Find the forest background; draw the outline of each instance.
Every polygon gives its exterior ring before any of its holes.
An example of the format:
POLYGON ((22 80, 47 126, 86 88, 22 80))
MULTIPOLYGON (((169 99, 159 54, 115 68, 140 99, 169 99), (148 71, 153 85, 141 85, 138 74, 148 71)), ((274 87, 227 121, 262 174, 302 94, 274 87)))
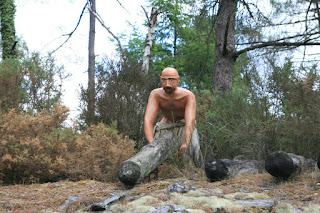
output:
MULTIPOLYGON (((160 86, 159 76, 164 67, 172 66, 178 70, 182 80, 179 86, 192 90, 197 97, 197 126, 200 136, 202 153, 207 161, 213 158, 232 158, 241 155, 246 159, 264 160, 269 153, 276 151, 290 152, 314 159, 320 154, 320 96, 318 63, 319 63, 320 2, 304 0, 279 1, 209 0, 194 1, 186 0, 149 0, 150 7, 146 9, 146 26, 152 36, 148 37, 134 25, 129 35, 113 36, 119 55, 118 59, 105 57, 94 61, 94 68, 90 75, 90 61, 88 67, 89 77, 88 86, 80 86, 80 103, 81 115, 71 126, 64 123, 68 116, 68 109, 59 101, 62 94, 62 85, 67 76, 62 66, 58 66, 52 52, 45 55, 28 51, 27 44, 15 36, 14 17, 15 9, 14 0, 7 0, 0 2, 1 33, 0 98, 0 180, 4 183, 17 183, 44 182, 60 177, 67 177, 76 180, 88 178, 105 181, 116 181, 116 172, 122 162, 139 150, 146 142, 143 132, 143 118, 148 96, 151 90, 160 86), (145 54, 149 48, 152 54, 145 54)), ((90 21, 97 20, 101 23, 93 0, 84 3, 83 11, 90 10, 90 21)))

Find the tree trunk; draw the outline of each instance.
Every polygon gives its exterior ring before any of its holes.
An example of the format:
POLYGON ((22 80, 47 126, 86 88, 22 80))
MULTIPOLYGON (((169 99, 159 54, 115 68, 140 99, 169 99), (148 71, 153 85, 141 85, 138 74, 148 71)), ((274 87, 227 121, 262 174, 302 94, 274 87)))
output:
POLYGON ((211 181, 217 181, 225 179, 229 177, 234 177, 238 175, 245 174, 257 174, 265 172, 264 167, 264 161, 248 160, 234 160, 222 159, 220 160, 216 160, 210 161, 205 164, 205 171, 207 178, 211 181))
POLYGON ((2 48, 2 59, 12 58, 17 56, 17 54, 15 50, 16 48, 16 42, 17 44, 15 33, 15 26, 14 22, 15 8, 14 1, 12 0, 1 0, 0 3, 0 10, 1 28, 1 32, 2 44, 1 42, 2 48))
POLYGON ((142 72, 145 72, 143 73, 148 74, 151 55, 151 50, 153 41, 153 37, 155 33, 155 29, 157 21, 158 10, 154 7, 152 7, 151 14, 149 21, 149 28, 146 40, 146 44, 144 50, 143 60, 142 65, 142 72))
POLYGON ((270 154, 267 158, 265 162, 265 168, 268 173, 277 178, 281 179, 285 179, 289 178, 293 174, 301 172, 303 170, 313 168, 315 167, 316 163, 315 161, 311 159, 307 159, 302 156, 296 155, 291 153, 279 152, 275 152, 270 154))
POLYGON ((147 176, 163 162, 178 151, 180 147, 180 143, 174 141, 173 132, 168 132, 161 135, 161 137, 155 140, 151 143, 143 147, 140 152, 123 163, 120 167, 118 171, 118 176, 121 182, 128 186, 132 187, 140 180, 147 176))
POLYGON ((235 37, 235 18, 237 10, 237 4, 238 0, 221 0, 220 3, 217 18, 217 24, 215 34, 216 34, 215 45, 215 50, 213 72, 213 76, 212 87, 213 91, 218 90, 224 93, 232 90, 232 82, 235 60, 234 54, 236 53, 234 35, 235 37))
MULTIPOLYGON (((95 52, 94 48, 95 42, 95 16, 93 12, 90 12, 90 20, 89 41, 89 45, 88 50, 89 48, 88 63, 88 94, 87 92, 88 98, 88 103, 87 114, 88 112, 87 118, 88 124, 93 122, 94 120, 95 106, 95 52)), ((89 11, 96 11, 96 1, 94 0, 90 0, 90 4, 91 10, 89 11)))

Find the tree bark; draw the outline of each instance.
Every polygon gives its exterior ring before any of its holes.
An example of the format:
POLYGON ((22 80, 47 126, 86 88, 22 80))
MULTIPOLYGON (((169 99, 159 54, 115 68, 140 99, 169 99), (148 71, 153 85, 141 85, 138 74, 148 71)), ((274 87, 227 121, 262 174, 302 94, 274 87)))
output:
POLYGON ((174 140, 173 134, 172 132, 168 132, 161 135, 161 137, 155 140, 141 149, 140 152, 123 163, 120 167, 118 171, 118 176, 121 182, 130 187, 134 186, 136 183, 151 173, 155 169, 163 162, 178 151, 180 147, 179 142, 174 140))
POLYGON ((225 179, 229 177, 234 177, 238 175, 247 174, 257 174, 265 172, 264 167, 264 161, 248 160, 239 160, 219 159, 221 160, 216 160, 210 161, 205 164, 205 171, 207 178, 211 181, 217 181, 225 179))
POLYGON ((285 179, 289 178, 293 174, 301 172, 302 170, 314 168, 316 164, 316 162, 315 161, 311 159, 307 159, 302 156, 293 154, 291 153, 279 152, 275 152, 270 154, 267 158, 265 162, 265 168, 268 173, 277 178, 281 179, 285 179))
POLYGON ((90 6, 89 4, 90 10, 90 19, 89 40, 89 45, 88 50, 89 48, 88 63, 88 94, 87 92, 88 98, 88 106, 87 111, 88 115, 87 118, 88 124, 93 122, 94 118, 95 108, 95 51, 94 47, 95 43, 95 17, 94 13, 96 10, 96 1, 94 0, 90 0, 90 6))
POLYGON ((143 73, 148 74, 151 55, 151 51, 153 39, 153 37, 155 33, 155 29, 157 21, 157 15, 159 14, 158 10, 154 7, 152 7, 150 19, 149 19, 147 15, 149 26, 149 28, 148 33, 146 38, 146 42, 144 50, 142 65, 142 72, 145 72, 143 73))
POLYGON ((216 36, 215 43, 215 50, 213 70, 213 76, 212 87, 213 91, 218 90, 224 93, 232 90, 232 80, 233 76, 234 66, 236 59, 234 55, 236 51, 235 46, 235 20, 237 9, 237 4, 238 0, 221 0, 217 16, 216 36))

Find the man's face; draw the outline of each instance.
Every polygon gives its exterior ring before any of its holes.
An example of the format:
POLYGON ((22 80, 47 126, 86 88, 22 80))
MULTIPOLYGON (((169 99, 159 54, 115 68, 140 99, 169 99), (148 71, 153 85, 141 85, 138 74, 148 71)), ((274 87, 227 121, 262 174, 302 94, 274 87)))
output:
POLYGON ((160 77, 160 81, 161 83, 163 88, 167 94, 172 94, 175 90, 176 89, 180 79, 179 76, 175 75, 170 75, 164 74, 160 77))

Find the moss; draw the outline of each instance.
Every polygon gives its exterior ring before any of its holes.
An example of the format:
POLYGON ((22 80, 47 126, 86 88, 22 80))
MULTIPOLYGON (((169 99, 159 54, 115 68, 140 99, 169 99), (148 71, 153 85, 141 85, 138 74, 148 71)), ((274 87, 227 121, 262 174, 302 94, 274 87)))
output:
POLYGON ((158 199, 151 196, 145 196, 129 203, 128 206, 132 207, 132 209, 136 210, 144 208, 144 206, 147 206, 147 208, 152 207, 159 206, 163 206, 164 204, 163 202, 159 202, 159 200, 158 199))
POLYGON ((202 197, 206 195, 202 192, 197 190, 194 191, 189 191, 188 194, 187 192, 185 196, 190 197, 202 197))
POLYGON ((303 212, 306 213, 316 213, 320 212, 320 206, 318 205, 313 205, 308 207, 307 207, 303 209, 303 212))
POLYGON ((251 193, 235 192, 237 193, 229 194, 228 194, 224 196, 226 199, 233 200, 242 200, 259 199, 269 199, 271 198, 267 195, 262 193, 251 193))
POLYGON ((203 206, 206 207, 207 207, 213 210, 213 212, 215 212, 219 209, 223 209, 227 211, 228 212, 242 212, 243 209, 244 208, 239 205, 236 204, 229 200, 221 198, 214 197, 210 197, 209 203, 203 206))
POLYGON ((241 211, 242 207, 233 203, 234 202, 225 199, 214 197, 216 196, 208 197, 196 197, 200 194, 196 192, 187 193, 189 194, 184 195, 173 193, 174 197, 170 200, 175 204, 184 206, 188 209, 201 210, 205 210, 208 208, 213 209, 211 210, 216 211, 218 209, 223 209, 233 211, 241 211), (197 195, 195 196, 189 196, 191 195, 197 195))
POLYGON ((293 213, 297 212, 297 209, 290 204, 288 203, 279 203, 275 208, 275 213, 293 213))

